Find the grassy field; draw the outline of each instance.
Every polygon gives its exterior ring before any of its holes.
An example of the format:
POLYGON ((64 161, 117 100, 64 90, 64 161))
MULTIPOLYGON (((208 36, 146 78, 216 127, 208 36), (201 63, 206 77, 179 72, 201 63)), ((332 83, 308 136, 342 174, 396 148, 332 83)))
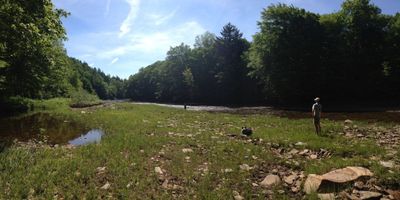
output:
MULTIPOLYGON (((398 169, 388 170, 379 164, 379 160, 390 160, 399 161, 398 145, 395 153, 388 157, 386 149, 378 145, 373 138, 347 138, 340 134, 344 129, 344 121, 322 120, 323 136, 315 135, 311 119, 290 119, 270 114, 233 114, 192 111, 149 105, 137 105, 129 103, 118 103, 82 109, 71 109, 64 99, 54 99, 47 101, 35 101, 35 108, 59 117, 80 122, 90 127, 103 129, 107 133, 101 143, 74 148, 67 146, 52 147, 45 145, 13 144, 0 151, 0 199, 226 199, 232 199, 237 192, 246 199, 298 199, 305 194, 301 192, 292 192, 289 187, 279 186, 272 188, 264 188, 258 185, 268 173, 279 173, 286 174, 297 172, 306 175, 310 173, 325 173, 333 169, 349 166, 363 166, 374 172, 379 184, 388 188, 399 188, 400 173, 398 169), (322 147, 328 154, 314 159, 288 153, 294 149, 301 151, 307 149, 313 152, 320 152, 322 147), (241 126, 253 127, 254 133, 251 137, 240 136, 241 126)), ((372 126, 389 129, 397 124, 389 122, 368 123, 362 120, 353 122, 351 126, 360 129, 366 129, 372 126)))

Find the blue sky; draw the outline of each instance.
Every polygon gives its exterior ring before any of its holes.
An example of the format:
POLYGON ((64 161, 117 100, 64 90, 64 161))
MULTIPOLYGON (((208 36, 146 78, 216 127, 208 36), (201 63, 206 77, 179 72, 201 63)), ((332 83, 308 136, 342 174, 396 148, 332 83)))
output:
MULTIPOLYGON (((192 45, 196 36, 208 31, 218 35, 223 26, 229 22, 237 26, 248 40, 251 40, 253 34, 258 31, 257 22, 260 18, 260 14, 263 8, 278 2, 289 4, 317 13, 329 13, 340 10, 341 0, 52 0, 57 8, 61 8, 71 13, 69 17, 62 20, 67 31, 68 39, 64 44, 69 55, 86 62, 93 67, 99 68, 108 74, 126 78, 135 73, 141 68, 153 63, 158 60, 163 60, 170 47, 183 43, 192 45)), ((392 14, 400 11, 400 0, 373 0, 372 2, 380 7, 383 13, 392 14)))

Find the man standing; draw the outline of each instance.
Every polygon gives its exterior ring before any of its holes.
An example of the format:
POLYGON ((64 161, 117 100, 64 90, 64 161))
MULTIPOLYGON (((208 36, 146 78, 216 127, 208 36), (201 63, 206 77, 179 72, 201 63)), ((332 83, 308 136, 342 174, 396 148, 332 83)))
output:
POLYGON ((321 128, 320 123, 321 113, 322 107, 320 103, 319 104, 320 98, 318 97, 317 96, 314 100, 315 102, 312 107, 312 112, 314 121, 314 125, 316 130, 316 134, 319 135, 321 132, 321 128))

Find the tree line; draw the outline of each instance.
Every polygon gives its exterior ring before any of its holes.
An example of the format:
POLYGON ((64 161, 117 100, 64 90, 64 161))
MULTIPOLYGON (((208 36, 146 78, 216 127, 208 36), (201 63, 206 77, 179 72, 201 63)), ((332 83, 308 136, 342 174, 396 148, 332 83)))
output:
POLYGON ((56 9, 50 0, 32 0, 28 1, 20 0, 1 0, 0 7, 0 101, 4 103, 8 98, 17 96, 28 98, 36 98, 69 97, 75 93, 80 93, 84 92, 96 95, 103 99, 123 98, 125 96, 124 89, 124 81, 117 77, 113 77, 106 75, 99 69, 91 68, 87 64, 76 59, 68 56, 62 42, 66 40, 66 31, 62 25, 61 18, 70 14, 60 9, 56 9))
POLYGON ((238 28, 231 24, 224 26, 219 36, 209 33, 196 37, 196 42, 193 48, 183 44, 170 49, 165 60, 157 62, 143 69, 129 78, 127 85, 127 94, 131 99, 146 101, 186 102, 216 104, 241 104, 266 103, 288 105, 307 105, 316 96, 320 96, 326 102, 334 104, 374 104, 379 103, 396 104, 400 99, 400 14, 390 15, 382 14, 380 9, 368 0, 345 0, 340 10, 334 13, 321 15, 288 5, 282 4, 271 5, 262 11, 258 24, 259 30, 250 42, 243 38, 238 28))
POLYGON ((372 103, 397 103, 400 99, 400 14, 390 15, 383 14, 379 8, 368 0, 345 0, 340 10, 334 13, 321 15, 285 4, 275 4, 264 9, 258 22, 259 31, 253 35, 253 41, 247 41, 239 29, 230 23, 224 26, 218 35, 207 32, 195 38, 195 43, 192 47, 183 43, 170 49, 166 54, 166 58, 141 69, 126 80, 104 74, 101 70, 89 67, 86 63, 68 56, 63 46, 67 36, 60 18, 69 16, 67 12, 55 8, 50 0, 0 0, 0 101, 15 96, 35 98, 69 97, 75 93, 81 92, 96 95, 102 99, 129 98, 138 101, 232 105, 266 104, 299 105, 307 104, 316 96, 320 96, 324 102, 340 104, 345 103, 351 104, 363 102, 372 103))

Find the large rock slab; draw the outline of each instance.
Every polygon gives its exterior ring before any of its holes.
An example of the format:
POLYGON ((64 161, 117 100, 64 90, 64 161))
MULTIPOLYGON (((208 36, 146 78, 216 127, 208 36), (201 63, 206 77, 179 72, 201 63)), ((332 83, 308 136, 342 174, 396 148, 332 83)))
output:
POLYGON ((323 179, 323 180, 327 180, 336 183, 345 183, 349 182, 354 181, 361 177, 369 177, 373 176, 373 173, 369 170, 365 168, 361 167, 348 167, 344 168, 332 171, 322 175, 323 179))
POLYGON ((361 167, 348 167, 340 169, 334 170, 325 174, 321 175, 312 174, 308 175, 304 185, 304 191, 308 194, 315 192, 316 192, 321 189, 321 185, 329 185, 329 183, 332 183, 337 185, 349 183, 358 179, 362 177, 369 177, 373 176, 373 173, 369 170, 365 168, 361 167))

